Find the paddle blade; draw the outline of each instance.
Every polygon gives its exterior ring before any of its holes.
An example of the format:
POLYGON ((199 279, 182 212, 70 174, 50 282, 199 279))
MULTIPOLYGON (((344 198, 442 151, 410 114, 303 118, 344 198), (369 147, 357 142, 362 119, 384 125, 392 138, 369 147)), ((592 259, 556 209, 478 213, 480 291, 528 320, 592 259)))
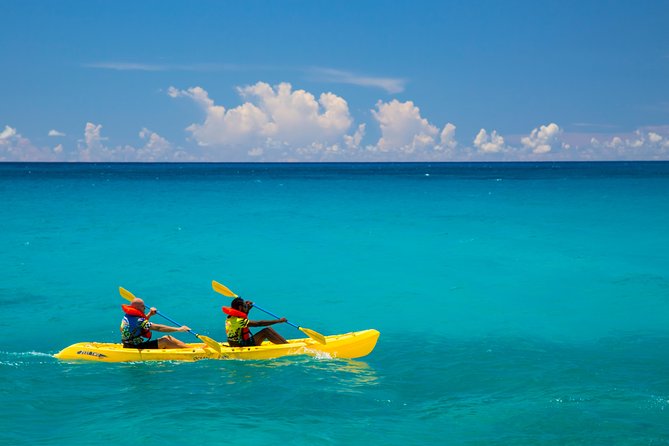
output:
POLYGON ((235 298, 239 296, 233 292, 228 288, 224 285, 216 281, 212 281, 212 287, 215 291, 228 297, 235 298))
POLYGON ((219 353, 221 353, 221 347, 219 343, 212 339, 206 336, 202 335, 197 335, 197 337, 201 340, 207 345, 219 353))
POLYGON ((119 287, 119 291, 122 297, 127 300, 130 301, 131 301, 136 298, 135 297, 131 292, 127 290, 122 287, 119 287))
POLYGON ((300 331, 301 331, 307 335, 311 338, 322 344, 326 344, 326 341, 325 336, 313 330, 307 328, 299 327, 298 327, 300 331))

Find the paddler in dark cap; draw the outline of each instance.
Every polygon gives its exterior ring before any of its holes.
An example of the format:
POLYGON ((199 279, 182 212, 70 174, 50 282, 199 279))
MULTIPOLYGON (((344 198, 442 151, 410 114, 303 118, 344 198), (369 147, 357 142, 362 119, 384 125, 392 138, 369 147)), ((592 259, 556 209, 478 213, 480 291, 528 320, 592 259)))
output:
POLYGON ((222 307, 223 312, 228 315, 226 321, 226 332, 228 339, 228 344, 233 347, 256 346, 261 345, 264 340, 268 340, 275 344, 286 344, 288 341, 272 328, 268 326, 276 324, 287 322, 287 318, 283 318, 272 320, 266 320, 254 321, 248 319, 248 313, 254 305, 251 301, 246 301, 240 297, 238 297, 232 300, 231 307, 222 307), (253 335, 250 331, 248 327, 267 327, 253 335))

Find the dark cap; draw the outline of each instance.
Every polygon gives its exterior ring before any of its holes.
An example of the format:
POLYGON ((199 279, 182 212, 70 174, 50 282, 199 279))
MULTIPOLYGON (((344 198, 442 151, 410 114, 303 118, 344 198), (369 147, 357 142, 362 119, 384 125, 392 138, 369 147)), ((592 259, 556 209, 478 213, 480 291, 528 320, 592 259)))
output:
POLYGON ((244 306, 245 302, 243 298, 240 297, 234 298, 231 303, 231 307, 234 309, 239 310, 244 306))

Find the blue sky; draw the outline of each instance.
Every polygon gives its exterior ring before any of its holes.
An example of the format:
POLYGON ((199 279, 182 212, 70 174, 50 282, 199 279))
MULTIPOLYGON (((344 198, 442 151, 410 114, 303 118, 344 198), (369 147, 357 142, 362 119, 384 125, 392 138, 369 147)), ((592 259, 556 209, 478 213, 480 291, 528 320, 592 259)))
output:
POLYGON ((404 161, 589 160, 669 159, 669 2, 665 1, 272 1, 0 1, 3 12, 0 29, 0 161, 404 161))

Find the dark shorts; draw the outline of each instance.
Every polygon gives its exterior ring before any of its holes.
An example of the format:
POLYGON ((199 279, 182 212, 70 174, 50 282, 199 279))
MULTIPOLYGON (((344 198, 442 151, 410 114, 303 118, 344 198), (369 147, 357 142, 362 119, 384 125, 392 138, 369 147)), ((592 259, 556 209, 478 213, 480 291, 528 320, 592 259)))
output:
POLYGON ((255 342, 253 336, 252 336, 247 340, 243 340, 240 342, 230 341, 228 342, 231 347, 244 347, 255 346, 255 342))
POLYGON ((157 349, 159 348, 158 344, 158 340, 148 340, 150 341, 146 341, 139 344, 128 344, 124 343, 123 346, 125 348, 148 349, 157 349))

